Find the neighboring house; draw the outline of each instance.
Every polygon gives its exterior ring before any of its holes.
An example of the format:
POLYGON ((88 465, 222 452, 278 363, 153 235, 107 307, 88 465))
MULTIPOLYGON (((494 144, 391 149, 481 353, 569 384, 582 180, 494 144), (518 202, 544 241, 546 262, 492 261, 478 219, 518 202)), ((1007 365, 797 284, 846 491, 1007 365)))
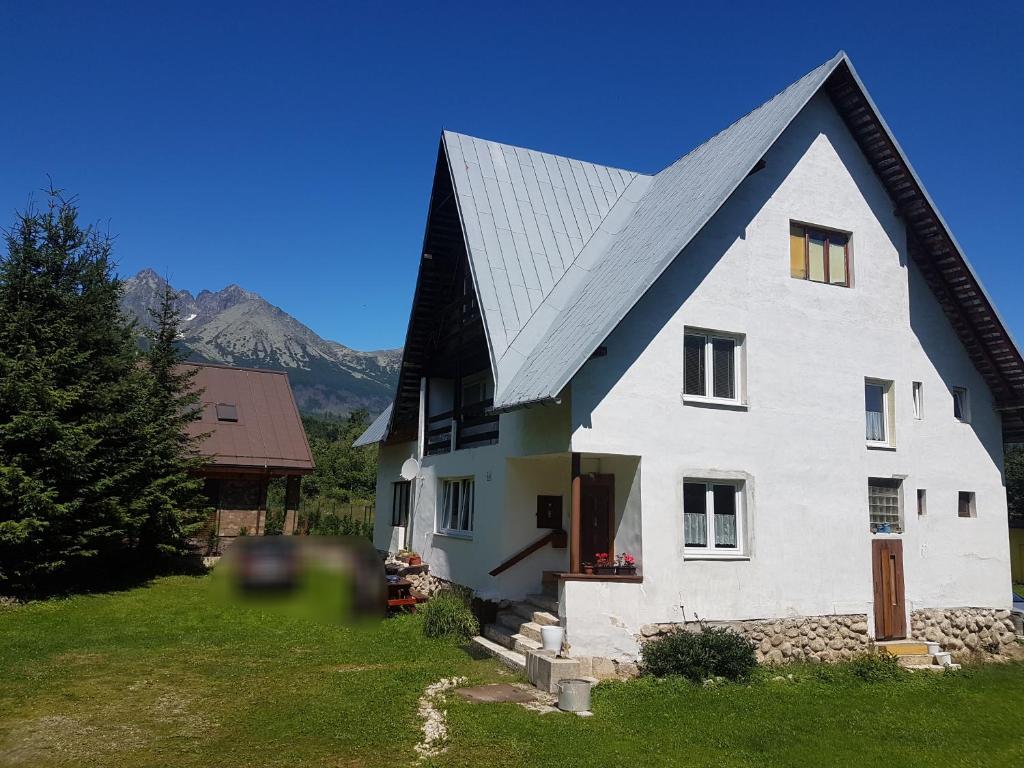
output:
MULTIPOLYGON (((375 536, 379 549, 412 548, 421 554, 435 575, 473 588, 483 597, 518 600, 547 586, 555 600, 529 599, 557 611, 573 655, 635 660, 643 638, 693 619, 732 622, 758 642, 761 659, 844 657, 876 640, 926 635, 955 649, 1006 643, 1010 587, 1007 511, 1002 475, 1003 442, 1024 436, 1024 361, 975 274, 842 52, 666 169, 651 176, 443 132, 396 400, 359 441, 381 443, 375 536), (639 574, 608 576, 584 573, 598 553, 632 554, 639 574)), ((492 636, 521 650, 531 636, 507 620, 492 636)))
POLYGON ((187 364, 199 370, 192 382, 202 392, 200 417, 189 426, 192 434, 207 434, 199 450, 210 461, 202 470, 206 493, 216 511, 210 525, 218 547, 228 543, 240 534, 259 535, 265 531, 268 483, 273 478, 286 477, 284 533, 293 533, 300 496, 300 478, 314 470, 314 462, 287 376, 285 372, 207 364, 187 364))

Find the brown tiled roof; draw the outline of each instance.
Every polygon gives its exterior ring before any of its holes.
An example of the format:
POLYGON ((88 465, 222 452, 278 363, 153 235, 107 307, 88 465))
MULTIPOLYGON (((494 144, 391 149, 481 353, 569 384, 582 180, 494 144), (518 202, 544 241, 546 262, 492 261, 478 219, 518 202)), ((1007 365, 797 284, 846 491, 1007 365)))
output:
POLYGON ((271 470, 288 470, 298 473, 311 472, 315 466, 286 372, 205 364, 186 364, 199 370, 194 380, 195 387, 202 390, 202 417, 189 426, 191 434, 212 433, 202 442, 201 453, 211 457, 211 463, 219 467, 265 468, 271 470), (218 421, 217 404, 234 405, 237 421, 218 421))

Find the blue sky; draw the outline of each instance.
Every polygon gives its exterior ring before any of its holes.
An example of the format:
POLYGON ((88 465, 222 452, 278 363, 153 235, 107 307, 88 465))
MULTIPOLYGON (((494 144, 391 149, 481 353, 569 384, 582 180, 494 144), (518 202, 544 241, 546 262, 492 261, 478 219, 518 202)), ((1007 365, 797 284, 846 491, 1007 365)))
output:
POLYGON ((58 186, 78 195, 85 219, 110 223, 122 275, 150 265, 190 291, 236 283, 258 292, 326 337, 360 349, 400 346, 404 338, 439 134, 442 128, 648 173, 659 170, 842 48, 847 52, 1018 339, 1024 339, 1023 256, 1016 227, 1024 220, 1024 71, 1017 52, 1024 29, 1024 6, 1016 3, 890 3, 773 3, 659 4, 453 3, 259 3, 5 3, 0 6, 0 69, 4 76, 0 146, 0 225, 6 226, 50 175, 58 186))

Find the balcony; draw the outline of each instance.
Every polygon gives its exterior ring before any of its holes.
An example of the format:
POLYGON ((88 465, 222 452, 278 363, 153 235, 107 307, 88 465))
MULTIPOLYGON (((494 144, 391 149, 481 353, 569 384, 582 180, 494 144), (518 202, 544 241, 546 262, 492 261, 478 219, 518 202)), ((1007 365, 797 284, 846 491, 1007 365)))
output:
POLYGON ((493 404, 493 399, 488 399, 462 406, 458 411, 450 410, 428 416, 425 427, 425 454, 430 455, 442 454, 455 450, 497 444, 499 436, 499 416, 487 412, 493 404))

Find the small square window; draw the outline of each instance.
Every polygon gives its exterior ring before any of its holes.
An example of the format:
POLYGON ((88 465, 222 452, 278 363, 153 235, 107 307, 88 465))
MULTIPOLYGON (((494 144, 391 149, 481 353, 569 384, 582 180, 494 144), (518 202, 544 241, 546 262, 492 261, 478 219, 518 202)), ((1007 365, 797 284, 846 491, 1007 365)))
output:
POLYGON ((744 554, 745 528, 743 482, 735 480, 688 480, 683 485, 683 526, 685 551, 692 555, 729 555, 744 554))
POLYGON ((233 404, 217 403, 216 408, 217 420, 227 422, 238 422, 238 413, 237 406, 233 404))
POLYGON ((872 533, 899 533, 903 531, 901 497, 902 483, 899 479, 887 478, 869 478, 869 522, 872 533))
POLYGON ((976 517, 976 496, 974 492, 966 491, 960 491, 958 494, 958 517, 965 518, 972 518, 976 517))
POLYGON ((798 279, 847 287, 850 285, 850 234, 842 232, 790 222, 790 235, 791 276, 798 279))

